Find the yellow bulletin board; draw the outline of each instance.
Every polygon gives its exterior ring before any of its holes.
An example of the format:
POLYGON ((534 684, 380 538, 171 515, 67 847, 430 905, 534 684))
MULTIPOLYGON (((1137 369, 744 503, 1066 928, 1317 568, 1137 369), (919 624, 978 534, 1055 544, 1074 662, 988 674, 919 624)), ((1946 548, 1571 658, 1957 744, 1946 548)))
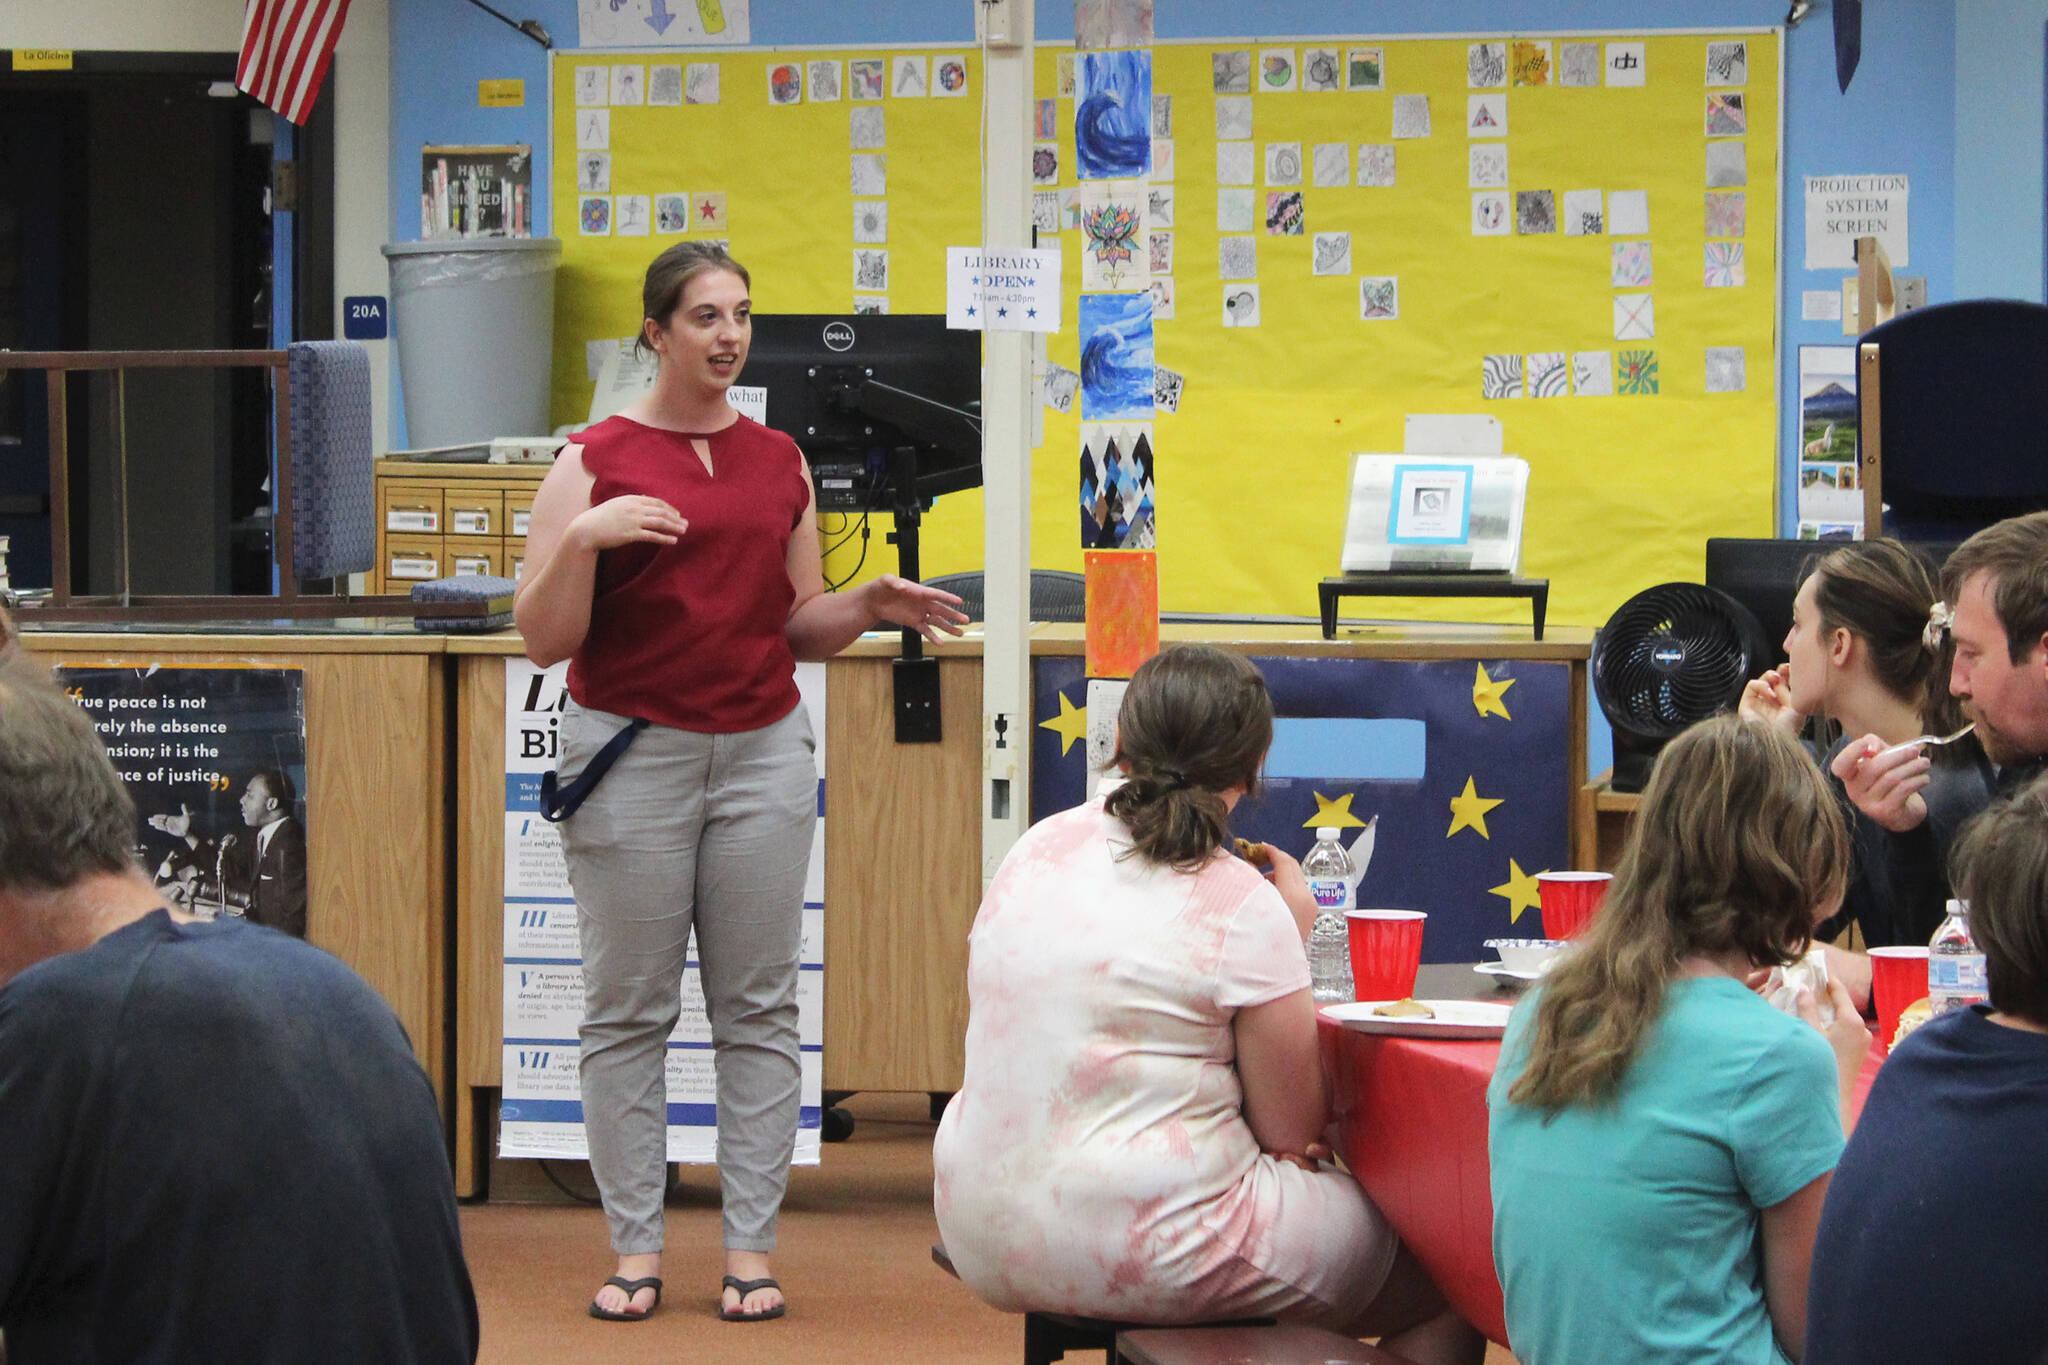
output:
MULTIPOLYGON (((1171 102, 1154 137, 1173 151, 1149 188, 1172 197, 1171 316, 1154 320, 1155 363, 1183 378, 1178 410, 1153 416, 1161 607, 1171 610, 1314 614, 1316 580, 1338 570, 1351 454, 1400 452, 1407 415, 1461 413, 1499 417, 1507 451, 1531 462, 1521 571, 1551 578, 1551 620, 1598 625, 1628 595, 1661 580, 1696 577, 1707 536, 1771 534, 1775 474, 1780 42, 1775 31, 1384 39, 1350 37, 1159 44, 1152 49, 1153 93, 1171 102), (1250 66, 1258 326, 1225 327, 1220 233, 1216 57, 1239 52, 1250 66), (1302 235, 1269 235, 1265 215, 1270 149, 1299 145, 1302 235), (1540 228, 1542 201, 1563 221, 1567 192, 1598 190, 1601 232, 1516 232, 1519 196, 1540 228), (1398 280, 1396 318, 1361 318, 1361 278, 1398 280), (1429 136, 1393 138, 1396 96, 1428 97, 1429 136), (1507 186, 1474 189, 1472 147, 1505 146, 1507 186), (1316 233, 1349 233, 1348 270, 1315 273, 1316 233), (1392 185, 1360 185, 1360 146, 1394 148, 1392 185), (1315 184, 1315 146, 1347 145, 1345 184, 1315 184), (1475 233, 1478 193, 1506 195, 1507 232, 1475 233), (1380 89, 1347 89, 1351 54, 1379 48, 1380 89), (1467 136, 1474 95, 1507 120, 1505 137, 1467 136), (1338 53, 1338 90, 1301 88, 1323 51, 1338 53), (1521 368, 1520 397, 1486 397, 1482 375, 1509 376, 1521 368), (1275 56, 1293 63, 1294 89, 1261 89, 1275 56), (1475 44, 1497 45, 1509 70, 1496 85, 1488 62, 1475 44), (1628 351, 1654 358, 1654 393, 1644 366, 1621 364, 1628 351), (1538 378, 1563 379, 1563 392, 1528 395, 1538 378), (1597 85, 1564 84, 1582 78, 1591 45, 1597 85), (1613 393, 1597 391, 1604 354, 1613 393)), ((634 331, 643 266, 677 236, 582 235, 577 177, 578 67, 716 65, 718 103, 607 106, 612 212, 620 195, 724 194, 724 228, 691 226, 688 236, 720 236, 752 271, 758 312, 854 312, 858 295, 885 298, 891 312, 944 311, 944 247, 979 241, 980 57, 971 48, 557 54, 553 74, 553 195, 564 254, 557 294, 553 421, 580 420, 590 403, 584 343, 634 331), (856 203, 887 202, 888 288, 854 289, 856 203), (850 130, 859 108, 883 110, 886 192, 855 199, 850 130), (965 95, 898 97, 890 63, 921 56, 928 88, 940 58, 959 61, 965 95), (880 59, 891 83, 880 100, 854 98, 854 61, 880 59), (770 104, 770 71, 787 65, 804 77, 801 103, 770 104), (813 62, 836 63, 839 100, 810 99, 813 62)), ((1047 409, 1032 470, 1032 562, 1039 567, 1080 570, 1080 401, 1067 414, 1047 409)), ((928 575, 982 566, 982 497, 976 491, 942 497, 925 522, 923 556, 928 575)), ((1051 101, 1059 171, 1039 192, 1074 197, 1074 101, 1059 94, 1073 51, 1039 51, 1035 93, 1051 101)), ((1053 236, 1065 257, 1065 329, 1047 338, 1048 362, 1077 370, 1081 236, 1066 210, 1053 236)), ((1474 620, 1522 620, 1519 604, 1427 602, 1408 614, 1474 620)), ((878 528, 860 577, 894 567, 878 528)), ((834 579, 854 568, 851 549, 827 558, 834 579)))

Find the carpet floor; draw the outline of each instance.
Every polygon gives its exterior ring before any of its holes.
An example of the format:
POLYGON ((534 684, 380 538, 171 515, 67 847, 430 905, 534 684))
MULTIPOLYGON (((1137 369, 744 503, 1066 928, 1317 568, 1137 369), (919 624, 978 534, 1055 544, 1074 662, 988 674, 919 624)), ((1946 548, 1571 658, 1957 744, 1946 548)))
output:
MULTIPOLYGON (((601 1212, 575 1203, 549 1183, 536 1161, 495 1162, 489 1202, 463 1208, 461 1229, 481 1311, 483 1365, 713 1361, 728 1365, 830 1360, 846 1365, 891 1365, 912 1361, 1015 1365, 1021 1360, 1022 1318, 988 1308, 932 1263, 931 1144, 934 1127, 923 1095, 864 1094, 847 1101, 858 1122, 851 1140, 826 1147, 822 1165, 794 1169, 781 1217, 775 1271, 791 1304, 787 1316, 772 1322, 727 1324, 715 1317, 721 1267, 717 1178, 711 1167, 686 1167, 668 1205, 663 1306, 646 1322, 612 1323, 588 1317, 588 1299, 612 1268, 601 1212)), ((582 1163, 556 1162, 549 1166, 571 1191, 594 1192, 582 1163)), ((1487 1365, 1513 1365, 1512 1356, 1494 1347, 1487 1365)), ((1080 1365, 1100 1357, 1083 1352, 1068 1359, 1080 1365)))

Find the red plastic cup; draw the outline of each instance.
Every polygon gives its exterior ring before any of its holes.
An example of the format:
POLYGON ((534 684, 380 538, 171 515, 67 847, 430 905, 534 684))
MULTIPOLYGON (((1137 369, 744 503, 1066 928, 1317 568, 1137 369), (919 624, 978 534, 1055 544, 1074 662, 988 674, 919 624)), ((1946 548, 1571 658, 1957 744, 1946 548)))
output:
POLYGON ((1870 952, 1872 967, 1872 994, 1878 1017, 1878 1042, 1881 1049, 1888 1051, 1904 1008, 1928 994, 1928 947, 1923 944, 1872 948, 1870 952))
POLYGON ((1355 999, 1362 1001, 1398 1000, 1412 996, 1419 966, 1426 912, 1385 909, 1365 909, 1346 912, 1355 999))
POLYGON ((1613 875, 1606 872, 1540 872, 1537 876, 1542 925, 1545 938, 1561 940, 1577 937, 1589 923, 1605 895, 1613 875))

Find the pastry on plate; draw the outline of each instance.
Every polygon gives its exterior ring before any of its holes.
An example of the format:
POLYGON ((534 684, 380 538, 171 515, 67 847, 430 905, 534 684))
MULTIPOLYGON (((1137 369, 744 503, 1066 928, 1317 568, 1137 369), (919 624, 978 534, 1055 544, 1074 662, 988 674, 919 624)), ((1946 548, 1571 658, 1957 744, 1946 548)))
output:
POLYGON ((1435 1018, 1435 1012, 1430 1007, 1419 1002, 1411 997, 1378 1006, 1371 1012, 1376 1016, 1396 1018, 1435 1018))

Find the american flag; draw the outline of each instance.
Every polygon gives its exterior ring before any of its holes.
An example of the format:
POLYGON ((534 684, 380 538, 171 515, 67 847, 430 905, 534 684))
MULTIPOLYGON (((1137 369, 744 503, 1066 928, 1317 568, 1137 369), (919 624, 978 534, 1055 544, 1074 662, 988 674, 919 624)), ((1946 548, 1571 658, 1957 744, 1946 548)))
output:
POLYGON ((247 0, 236 85, 296 124, 303 124, 310 115, 329 65, 346 16, 349 0, 247 0))

